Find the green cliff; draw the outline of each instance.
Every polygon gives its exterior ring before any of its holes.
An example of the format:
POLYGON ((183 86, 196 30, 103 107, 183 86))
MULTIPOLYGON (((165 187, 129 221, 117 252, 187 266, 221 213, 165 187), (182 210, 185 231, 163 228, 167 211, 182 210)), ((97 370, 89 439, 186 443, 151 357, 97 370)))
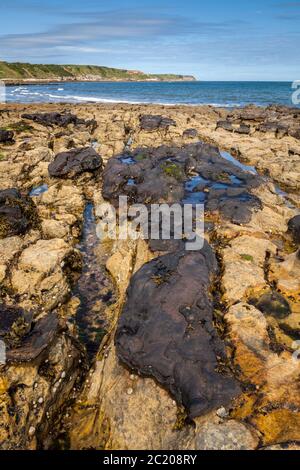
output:
POLYGON ((0 61, 0 80, 5 80, 14 82, 31 81, 104 81, 156 81, 191 81, 196 79, 191 76, 168 74, 146 74, 142 72, 98 66, 82 65, 61 65, 18 63, 11 63, 0 61))

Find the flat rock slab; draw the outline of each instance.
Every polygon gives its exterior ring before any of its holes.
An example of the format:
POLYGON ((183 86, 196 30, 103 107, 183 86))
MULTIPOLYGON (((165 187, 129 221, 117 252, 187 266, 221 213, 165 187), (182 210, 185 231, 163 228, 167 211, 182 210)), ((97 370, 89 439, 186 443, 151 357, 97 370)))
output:
POLYGON ((116 348, 119 359, 132 369, 142 375, 152 377, 169 390, 178 403, 185 405, 190 418, 195 418, 221 406, 226 406, 241 392, 238 382, 227 372, 218 372, 219 362, 226 359, 225 348, 213 325, 213 307, 209 292, 212 277, 216 270, 216 260, 210 246, 206 244, 200 252, 184 252, 168 254, 158 258, 145 265, 133 276, 127 294, 127 301, 120 319, 115 339, 116 348))
POLYGON ((142 130, 151 131, 157 130, 160 129, 167 129, 171 126, 176 126, 176 122, 173 120, 169 118, 158 115, 144 115, 140 117, 140 126, 142 130))
POLYGON ((72 178, 84 172, 93 172, 102 168, 103 160, 93 148, 88 147, 86 148, 75 149, 68 152, 64 152, 60 153, 56 156, 54 161, 49 165, 49 173, 51 177, 62 178, 72 178))
POLYGON ((38 217, 35 205, 30 198, 24 196, 16 189, 8 189, 6 190, 0 191, 0 238, 12 237, 12 236, 25 234, 27 230, 38 225, 38 217))
POLYGON ((66 127, 71 124, 76 125, 74 126, 80 125, 84 125, 88 127, 93 126, 93 127, 97 125, 94 120, 86 121, 77 117, 77 116, 70 113, 60 114, 62 113, 37 113, 35 114, 23 114, 22 117, 24 119, 30 120, 37 123, 47 127, 50 126, 66 127))

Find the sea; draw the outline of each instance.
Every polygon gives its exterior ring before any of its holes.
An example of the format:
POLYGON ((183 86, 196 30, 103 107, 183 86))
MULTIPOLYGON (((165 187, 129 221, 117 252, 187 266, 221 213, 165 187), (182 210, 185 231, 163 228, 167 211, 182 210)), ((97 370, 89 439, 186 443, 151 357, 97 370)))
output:
POLYGON ((300 107, 291 98, 297 94, 300 99, 300 93, 294 90, 291 82, 208 82, 196 81, 194 82, 85 82, 59 83, 12 86, 6 86, 6 101, 24 103, 47 103, 51 102, 74 103, 121 103, 146 104, 150 103, 168 105, 208 105, 219 107, 237 108, 252 104, 259 106, 264 106, 275 104, 300 107))

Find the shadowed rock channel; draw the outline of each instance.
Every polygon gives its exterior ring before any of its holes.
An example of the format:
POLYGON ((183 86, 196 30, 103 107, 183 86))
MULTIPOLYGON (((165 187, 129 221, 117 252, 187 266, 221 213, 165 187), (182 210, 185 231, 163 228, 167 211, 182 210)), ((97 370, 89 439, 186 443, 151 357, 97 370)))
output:
POLYGON ((105 265, 99 258, 101 254, 96 251, 100 243, 96 233, 96 224, 93 205, 89 203, 86 207, 84 215, 84 222, 81 241, 78 247, 82 254, 83 258, 83 267, 81 275, 76 285, 73 290, 73 295, 80 299, 80 305, 77 310, 76 317, 76 322, 81 340, 85 346, 90 360, 97 354, 100 343, 106 332, 107 324, 105 313, 105 309, 116 301, 114 291, 114 286, 105 269, 105 265))

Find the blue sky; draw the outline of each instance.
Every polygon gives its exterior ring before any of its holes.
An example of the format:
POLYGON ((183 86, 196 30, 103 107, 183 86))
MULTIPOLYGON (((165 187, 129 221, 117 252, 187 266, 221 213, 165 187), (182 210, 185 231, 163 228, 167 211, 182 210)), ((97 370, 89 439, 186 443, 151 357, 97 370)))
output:
POLYGON ((166 72, 191 74, 202 80, 300 80, 300 1, 296 2, 269 0, 127 0, 42 0, 1 0, 0 35, 0 59, 11 61, 28 61, 36 63, 68 63, 104 65, 160 73, 166 72))

